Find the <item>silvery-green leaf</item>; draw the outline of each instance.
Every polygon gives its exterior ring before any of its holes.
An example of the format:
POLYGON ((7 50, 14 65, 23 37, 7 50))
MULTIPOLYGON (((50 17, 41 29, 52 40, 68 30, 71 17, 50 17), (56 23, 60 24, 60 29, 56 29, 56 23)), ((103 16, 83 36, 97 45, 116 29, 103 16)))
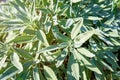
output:
POLYGON ((44 74, 47 80, 58 80, 53 70, 49 67, 44 65, 43 68, 44 66, 44 74))
POLYGON ((24 43, 28 42, 32 40, 34 36, 18 36, 16 37, 12 40, 8 43, 14 42, 17 43, 24 43))
POLYGON ((17 70, 14 66, 10 67, 12 66, 8 67, 1 75, 0 73, 0 80, 6 80, 17 74, 19 71, 20 70, 17 70))
POLYGON ((73 39, 77 36, 80 31, 81 26, 82 28, 83 22, 83 18, 81 17, 79 21, 75 24, 71 32, 71 39, 73 39))
POLYGON ((5 54, 2 59, 0 61, 0 71, 2 68, 3 67, 6 65, 5 61, 7 57, 5 54))
POLYGON ((43 42, 45 46, 49 46, 49 44, 46 37, 45 33, 41 30, 39 30, 38 32, 37 30, 36 36, 37 34, 37 38, 43 42))
POLYGON ((102 74, 100 70, 98 69, 96 65, 91 62, 87 57, 85 57, 79 53, 76 49, 73 49, 72 52, 73 53, 77 55, 74 55, 78 61, 80 61, 81 62, 82 60, 86 68, 90 69, 90 70, 95 72, 99 74, 102 74), (78 56, 79 56, 79 57, 78 58, 78 56))
POLYGON ((95 55, 88 50, 84 48, 78 48, 77 50, 82 54, 86 56, 87 57, 95 57, 95 55))
POLYGON ((67 72, 68 80, 79 80, 79 76, 80 78, 79 73, 79 65, 76 61, 73 54, 75 53, 72 53, 69 59, 67 67, 67 72))
POLYGON ((39 71, 38 72, 38 67, 35 67, 33 71, 33 79, 36 80, 40 80, 39 71))
POLYGON ((10 59, 11 57, 11 61, 14 66, 19 70, 19 73, 23 71, 23 67, 21 63, 18 55, 16 55, 18 54, 14 52, 11 56, 10 59))
POLYGON ((56 66, 57 67, 61 66, 65 59, 68 53, 68 49, 66 48, 64 49, 63 50, 60 54, 60 56, 58 56, 56 66))
POLYGON ((68 43, 66 42, 64 42, 58 45, 51 45, 40 50, 37 52, 40 53, 52 51, 63 48, 68 46, 68 43))
POLYGON ((79 34, 76 38, 75 36, 74 43, 74 47, 79 47, 84 43, 91 37, 92 37, 92 35, 96 32, 93 30, 89 31, 88 31, 84 33, 79 34))
POLYGON ((56 26, 52 28, 53 35, 54 35, 56 39, 63 41, 69 41, 70 39, 70 38, 60 33, 58 27, 56 26))

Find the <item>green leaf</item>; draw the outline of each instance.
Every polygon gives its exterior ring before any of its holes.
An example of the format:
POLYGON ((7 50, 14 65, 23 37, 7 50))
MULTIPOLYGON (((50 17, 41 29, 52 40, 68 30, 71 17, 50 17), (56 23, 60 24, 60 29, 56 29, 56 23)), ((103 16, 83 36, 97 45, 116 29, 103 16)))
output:
POLYGON ((73 63, 72 66, 71 64, 72 74, 75 78, 75 80, 79 80, 79 65, 76 61, 76 63, 73 63))
POLYGON ((30 29, 26 29, 25 28, 24 33, 32 35, 35 35, 36 31, 30 29))
POLYGON ((56 26, 52 28, 53 33, 56 39, 64 41, 69 41, 70 39, 70 38, 60 33, 57 26, 56 26))
POLYGON ((46 37, 45 33, 41 30, 40 30, 36 32, 37 38, 44 43, 45 46, 49 46, 49 44, 46 37))
POLYGON ((114 46, 112 45, 114 44, 103 35, 102 34, 98 35, 99 38, 109 45, 114 46))
POLYGON ((67 70, 67 75, 68 73, 67 77, 68 75, 68 80, 79 80, 79 65, 74 58, 73 54, 72 53, 69 59, 67 67, 68 67, 67 70))
POLYGON ((15 68, 16 67, 11 66, 13 67, 9 67, 1 74, 0 75, 0 80, 6 80, 17 74, 17 73, 20 71, 15 68))
POLYGON ((62 52, 61 52, 59 57, 58 55, 56 66, 57 67, 61 66, 65 59, 68 53, 68 49, 66 48, 64 48, 62 52))
POLYGON ((115 54, 110 51, 107 51, 105 52, 107 55, 108 56, 115 61, 120 61, 117 59, 117 55, 116 57, 115 54))
POLYGON ((75 21, 75 20, 70 18, 70 19, 67 20, 65 27, 70 28, 70 27, 75 21))
POLYGON ((11 61, 14 66, 19 70, 19 73, 23 71, 23 67, 19 59, 19 55, 18 57, 17 53, 14 52, 11 56, 10 59, 11 57, 11 61))
POLYGON ((57 78, 53 70, 49 67, 44 65, 44 74, 47 80, 57 80, 57 78))
POLYGON ((22 56, 22 57, 27 58, 33 59, 32 55, 31 55, 26 51, 22 49, 14 48, 15 51, 22 56))
POLYGON ((37 52, 40 53, 52 51, 63 48, 68 46, 68 43, 64 42, 58 45, 52 45, 42 49, 37 52))
POLYGON ((39 71, 38 72, 38 67, 35 67, 33 71, 33 79, 36 80, 40 80, 39 71))
POLYGON ((26 69, 28 70, 25 70, 18 75, 16 79, 17 80, 28 79, 28 77, 30 74, 30 70, 26 69))
POLYGON ((23 25, 23 22, 22 21, 17 19, 18 20, 7 20, 2 22, 2 24, 7 25, 23 25))
POLYGON ((100 61, 100 63, 104 65, 106 68, 113 72, 114 71, 108 64, 103 61, 100 61))
POLYGON ((86 69, 84 65, 81 65, 80 67, 81 77, 82 75, 81 79, 85 80, 89 80, 87 78, 88 75, 86 73, 86 69))
POLYGON ((97 66, 90 61, 89 58, 87 58, 80 54, 77 50, 73 49, 71 52, 73 53, 77 60, 81 62, 82 61, 83 61, 83 65, 84 64, 86 68, 90 69, 90 70, 95 72, 99 74, 103 74, 101 72, 97 67, 97 66))
POLYGON ((75 36, 74 43, 74 47, 79 47, 84 43, 91 37, 92 37, 92 35, 96 32, 93 30, 89 31, 88 31, 84 33, 80 34, 76 37, 75 36))
POLYGON ((71 32, 71 39, 74 39, 80 31, 81 26, 82 28, 83 22, 83 18, 80 18, 79 22, 75 24, 71 32))
MULTIPOLYGON (((78 17, 76 18, 71 18, 67 19, 65 26, 65 27, 70 28, 71 25, 76 22, 82 19, 80 18, 82 17, 78 17)), ((64 20, 64 22, 65 22, 65 21, 64 20)))
POLYGON ((45 32, 48 34, 50 31, 52 24, 51 22, 46 22, 45 25, 45 32))
POLYGON ((30 42, 33 38, 35 36, 17 36, 16 38, 9 42, 11 43, 12 42, 19 43, 23 43, 30 42))
POLYGON ((86 56, 87 57, 95 57, 95 55, 88 50, 84 48, 78 48, 77 50, 82 54, 86 56))

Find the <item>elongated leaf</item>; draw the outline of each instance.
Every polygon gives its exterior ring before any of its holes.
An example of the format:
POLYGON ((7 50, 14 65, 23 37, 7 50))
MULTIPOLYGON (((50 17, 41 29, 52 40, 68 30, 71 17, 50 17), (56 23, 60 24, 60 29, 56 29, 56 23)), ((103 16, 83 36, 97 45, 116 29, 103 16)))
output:
POLYGON ((68 80, 79 80, 79 66, 77 62, 75 60, 73 54, 71 54, 71 55, 68 62, 68 68, 67 69, 68 73, 67 71, 68 75, 66 76, 68 76, 68 80))
POLYGON ((98 69, 96 65, 92 63, 89 59, 80 54, 77 50, 75 50, 75 49, 71 52, 77 55, 73 55, 75 56, 77 60, 81 62, 81 60, 82 60, 85 66, 92 71, 93 71, 99 74, 102 74, 100 70, 98 69), (79 56, 79 57, 78 58, 78 56, 79 56))
POLYGON ((56 67, 57 67, 61 66, 65 59, 68 53, 68 49, 66 47, 60 54, 60 55, 57 59, 56 67))
POLYGON ((82 27, 83 23, 83 18, 80 18, 80 20, 73 28, 71 32, 71 39, 74 39, 76 37, 79 32, 81 27, 82 27))
POLYGON ((74 19, 70 19, 72 18, 68 19, 65 26, 68 28, 75 22, 74 19))
POLYGON ((65 42, 64 44, 64 42, 58 45, 52 45, 42 49, 39 51, 37 52, 40 53, 52 51, 63 48, 68 46, 68 43, 65 42))
POLYGON ((90 16, 86 19, 91 20, 101 20, 103 19, 98 17, 92 16, 90 16))
POLYGON ((3 21, 2 24, 7 25, 23 25, 23 22, 19 20, 10 20, 8 21, 3 21))
POLYGON ((72 3, 76 3, 81 1, 83 0, 71 0, 72 3))
POLYGON ((101 63, 102 64, 108 69, 113 72, 114 71, 108 64, 103 61, 100 61, 101 63))
POLYGON ((21 49, 14 48, 15 51, 19 54, 25 58, 32 58, 30 59, 34 58, 27 52, 25 50, 21 49))
POLYGON ((48 33, 49 33, 51 28, 52 24, 51 22, 46 22, 45 25, 45 32, 48 33))
POLYGON ((71 25, 76 22, 82 19, 80 18, 82 17, 78 17, 76 18, 71 18, 67 19, 65 26, 65 27, 70 28, 71 25))
POLYGON ((90 30, 92 31, 88 31, 84 33, 78 35, 74 40, 74 47, 79 47, 84 43, 91 37, 93 37, 91 36, 95 33, 94 30, 90 30))
POLYGON ((13 53, 11 56, 11 61, 14 66, 19 70, 19 73, 23 71, 23 67, 19 60, 19 55, 18 57, 17 53, 13 53))
POLYGON ((74 76, 75 80, 79 80, 79 64, 75 62, 75 64, 74 62, 71 66, 73 78, 74 76))
POLYGON ((21 43, 25 43, 28 42, 32 40, 33 36, 17 36, 16 38, 9 42, 21 43))
POLYGON ((7 38, 6 36, 6 41, 5 42, 7 43, 14 39, 16 38, 14 37, 18 36, 14 33, 12 32, 14 31, 10 31, 8 34, 7 38))
POLYGON ((109 40, 103 35, 98 35, 99 38, 109 45, 113 46, 113 43, 109 40))
POLYGON ((30 29, 26 29, 25 28, 24 33, 32 35, 35 35, 36 31, 30 29))
POLYGON ((46 37, 45 33, 41 30, 39 30, 38 32, 37 30, 36 36, 37 34, 37 38, 43 42, 45 46, 49 46, 49 44, 46 37))
POLYGON ((49 67, 44 65, 44 74, 47 80, 57 80, 57 78, 53 70, 49 67))
POLYGON ((20 70, 18 70, 14 67, 13 66, 8 68, 1 74, 0 75, 0 80, 6 80, 17 74, 19 71, 20 70))
POLYGON ((110 51, 106 51, 106 53, 109 57, 115 61, 118 61, 117 56, 116 58, 115 54, 110 51))
POLYGON ((95 55, 86 49, 84 48, 78 48, 77 50, 82 54, 88 57, 95 57, 95 55))
POLYGON ((86 69, 84 65, 82 65, 81 67, 80 65, 80 70, 82 78, 80 79, 87 80, 87 76, 88 76, 86 73, 86 69))
POLYGON ((38 67, 35 67, 33 71, 33 79, 36 80, 40 80, 39 71, 38 72, 38 67))
POLYGON ((30 70, 27 69, 25 70, 18 75, 16 79, 17 80, 24 79, 28 79, 28 77, 30 74, 30 70))
POLYGON ((60 33, 57 27, 57 26, 53 28, 52 29, 53 33, 56 39, 64 41, 69 41, 70 39, 70 38, 60 33))
POLYGON ((2 68, 3 67, 5 66, 5 61, 7 57, 5 54, 2 59, 0 61, 0 71, 2 68))

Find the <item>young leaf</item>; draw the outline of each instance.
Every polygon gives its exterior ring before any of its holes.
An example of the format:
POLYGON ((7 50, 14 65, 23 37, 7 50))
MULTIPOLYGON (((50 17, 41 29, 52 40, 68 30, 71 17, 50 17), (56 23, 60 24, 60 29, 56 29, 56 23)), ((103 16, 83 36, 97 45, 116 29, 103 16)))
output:
POLYGON ((44 65, 44 74, 47 80, 57 80, 57 78, 53 70, 49 67, 44 65))
POLYGON ((84 48, 78 48, 77 50, 82 54, 86 56, 87 57, 95 57, 95 55, 88 50, 84 48))
POLYGON ((18 57, 17 53, 13 53, 11 56, 11 61, 14 66, 19 70, 19 73, 23 71, 23 67, 19 60, 19 55, 18 57))
POLYGON ((71 39, 74 39, 77 35, 79 33, 81 26, 82 28, 83 22, 83 18, 80 18, 79 22, 75 24, 71 32, 71 39))

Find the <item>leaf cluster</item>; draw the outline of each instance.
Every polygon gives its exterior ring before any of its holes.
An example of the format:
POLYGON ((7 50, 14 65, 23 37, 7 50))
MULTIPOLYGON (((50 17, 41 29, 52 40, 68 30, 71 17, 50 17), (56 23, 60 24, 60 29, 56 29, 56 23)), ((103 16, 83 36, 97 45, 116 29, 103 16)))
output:
POLYGON ((5 2, 0 2, 0 80, 120 80, 120 72, 119 57, 120 55, 118 51, 120 48, 120 14, 118 10, 120 2, 119 0, 8 0, 5 2))

